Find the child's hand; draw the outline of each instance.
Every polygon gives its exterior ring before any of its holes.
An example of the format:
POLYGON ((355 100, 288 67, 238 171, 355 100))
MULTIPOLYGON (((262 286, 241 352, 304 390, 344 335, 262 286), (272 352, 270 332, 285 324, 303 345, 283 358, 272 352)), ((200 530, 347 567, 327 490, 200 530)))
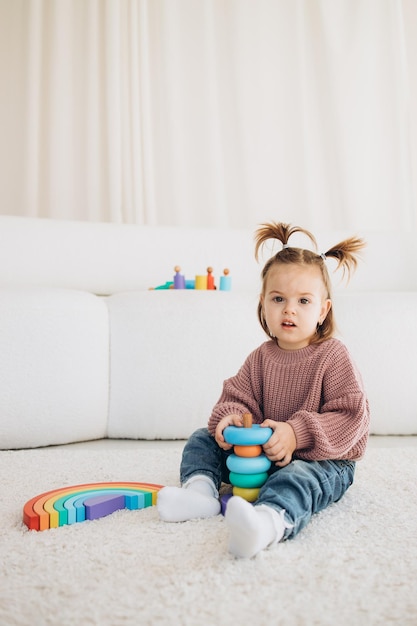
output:
POLYGON ((261 426, 267 426, 273 429, 273 433, 267 443, 263 445, 263 449, 267 457, 274 462, 276 466, 283 467, 289 464, 292 459, 292 455, 296 448, 296 439, 294 431, 290 424, 283 422, 278 422, 268 419, 263 422, 261 426))
POLYGON ((230 450, 233 446, 230 444, 226 443, 223 434, 224 429, 228 426, 243 426, 243 420, 242 416, 235 414, 231 414, 221 419, 216 428, 215 433, 215 439, 220 448, 224 450, 230 450))

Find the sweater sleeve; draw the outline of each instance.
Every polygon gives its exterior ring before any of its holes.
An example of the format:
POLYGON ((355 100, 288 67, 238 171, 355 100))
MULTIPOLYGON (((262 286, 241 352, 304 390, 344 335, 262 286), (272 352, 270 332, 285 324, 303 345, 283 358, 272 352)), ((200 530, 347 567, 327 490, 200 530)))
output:
POLYGON ((307 460, 325 460, 335 459, 358 460, 363 456, 368 439, 370 422, 368 401, 365 393, 360 375, 351 359, 346 347, 339 342, 336 350, 332 352, 329 359, 324 363, 322 375, 322 403, 319 412, 303 410, 296 411, 288 420, 295 432, 297 443, 295 457, 307 460))

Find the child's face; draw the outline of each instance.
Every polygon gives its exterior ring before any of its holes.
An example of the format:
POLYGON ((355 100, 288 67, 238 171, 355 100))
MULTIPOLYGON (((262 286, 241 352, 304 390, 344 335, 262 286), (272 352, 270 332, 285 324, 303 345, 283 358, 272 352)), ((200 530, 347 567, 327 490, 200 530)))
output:
POLYGON ((271 268, 266 279, 265 291, 261 298, 265 320, 271 333, 277 338, 278 344, 283 350, 296 350, 308 346, 316 333, 317 324, 322 324, 331 307, 331 302, 328 298, 319 268, 313 266, 287 265, 276 265, 271 268))

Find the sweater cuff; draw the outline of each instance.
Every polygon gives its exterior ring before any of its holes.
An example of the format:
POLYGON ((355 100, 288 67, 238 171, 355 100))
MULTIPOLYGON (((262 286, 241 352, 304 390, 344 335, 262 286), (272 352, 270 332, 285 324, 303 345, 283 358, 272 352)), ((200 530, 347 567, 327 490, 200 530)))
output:
POLYGON ((296 439, 296 450, 307 449, 311 448, 314 443, 314 439, 309 430, 305 420, 303 418, 302 414, 296 413, 288 420, 288 424, 290 424, 294 431, 296 439))

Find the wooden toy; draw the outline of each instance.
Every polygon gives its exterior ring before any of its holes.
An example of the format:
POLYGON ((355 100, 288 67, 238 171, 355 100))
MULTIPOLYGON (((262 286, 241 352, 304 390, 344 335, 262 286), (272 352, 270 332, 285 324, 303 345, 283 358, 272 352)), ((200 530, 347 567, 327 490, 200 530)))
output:
POLYGON ((253 473, 246 473, 230 472, 229 478, 232 485, 242 488, 249 489, 257 488, 262 486, 265 482, 267 480, 268 474, 267 472, 253 473))
POLYGON ((251 503, 253 503, 258 499, 259 495, 259 488, 253 488, 251 489, 234 486, 233 489, 233 495, 235 496, 239 496, 251 503))
POLYGON ((149 288, 149 290, 164 290, 173 289, 174 287, 174 283, 171 281, 167 281, 166 283, 153 288, 149 288))
MULTIPOLYGON (((187 289, 204 290, 216 290, 215 280, 213 274, 213 269, 211 266, 207 267, 207 275, 196 275, 194 279, 186 279, 184 275, 181 274, 181 269, 178 265, 174 267, 175 274, 172 281, 168 281, 156 287, 148 288, 151 290, 187 289)), ((224 274, 220 280, 220 290, 227 291, 231 291, 231 278, 229 275, 229 269, 224 269, 224 274)))
POLYGON ((229 275, 229 269, 225 268, 223 272, 224 275, 220 277, 220 290, 225 291, 230 291, 231 289, 231 278, 229 275))
POLYGON ((184 275, 180 274, 181 269, 179 266, 175 266, 174 270, 175 272, 173 284, 174 289, 184 289, 186 288, 185 279, 184 275))
POLYGON ((268 441, 272 433, 272 429, 268 427, 262 427, 255 423, 251 428, 229 426, 225 428, 224 433, 223 433, 227 443, 240 446, 262 446, 268 441))
MULTIPOLYGON (((233 495, 238 495, 250 502, 254 502, 258 498, 260 489, 267 479, 271 462, 262 451, 262 445, 266 443, 272 434, 272 429, 268 427, 262 427, 256 424, 252 424, 252 417, 251 413, 244 413, 243 418, 243 427, 230 426, 226 427, 223 433, 226 442, 234 446, 233 453, 228 456, 226 463, 230 471, 229 478, 230 482, 233 486, 233 495)), ((226 508, 228 501, 221 501, 222 508, 226 508)))
POLYGON ((234 447, 235 454, 241 457, 254 457, 260 455, 262 452, 262 446, 258 445, 237 445, 237 443, 234 447))
POLYGON ((163 486, 149 483, 125 482, 106 482, 77 485, 53 490, 36 496, 27 502, 23 508, 23 521, 30 530, 42 530, 54 528, 88 519, 86 515, 86 502, 89 501, 89 514, 95 515, 94 519, 110 514, 114 506, 121 503, 120 496, 123 496, 123 507, 130 510, 146 508, 155 504, 157 499, 157 493, 163 486))
MULTIPOLYGON (((81 491, 77 491, 75 495, 70 497, 66 494, 58 499, 51 498, 51 502, 46 501, 43 506, 46 511, 51 513, 49 523, 54 523, 54 526, 69 525, 78 522, 85 521, 86 517, 85 504, 85 500, 91 493, 91 489, 81 491)), ((138 492, 137 489, 125 489, 124 493, 126 505, 123 507, 132 510, 144 508, 152 505, 151 493, 138 492)), ((111 494, 117 495, 121 492, 116 489, 108 489, 97 490, 93 493, 98 497, 111 494)))
POLYGON ((207 269, 207 289, 209 290, 213 290, 216 288, 213 274, 213 268, 209 266, 207 269))
POLYGON ((229 500, 234 494, 232 493, 225 493, 227 494, 222 494, 220 498, 221 510, 222 515, 225 515, 227 504, 229 500))
POLYGON ((271 464, 271 461, 263 454, 253 457, 241 457, 235 454, 229 455, 227 464, 229 471, 241 474, 251 474, 268 471, 271 464))
POLYGON ((207 288, 207 276, 205 275, 196 275, 195 280, 195 289, 198 290, 206 290, 207 288))
POLYGON ((125 508, 125 496, 122 494, 117 494, 113 495, 104 495, 86 499, 84 504, 86 515, 86 519, 91 520, 97 519, 111 514, 114 512, 125 508))

